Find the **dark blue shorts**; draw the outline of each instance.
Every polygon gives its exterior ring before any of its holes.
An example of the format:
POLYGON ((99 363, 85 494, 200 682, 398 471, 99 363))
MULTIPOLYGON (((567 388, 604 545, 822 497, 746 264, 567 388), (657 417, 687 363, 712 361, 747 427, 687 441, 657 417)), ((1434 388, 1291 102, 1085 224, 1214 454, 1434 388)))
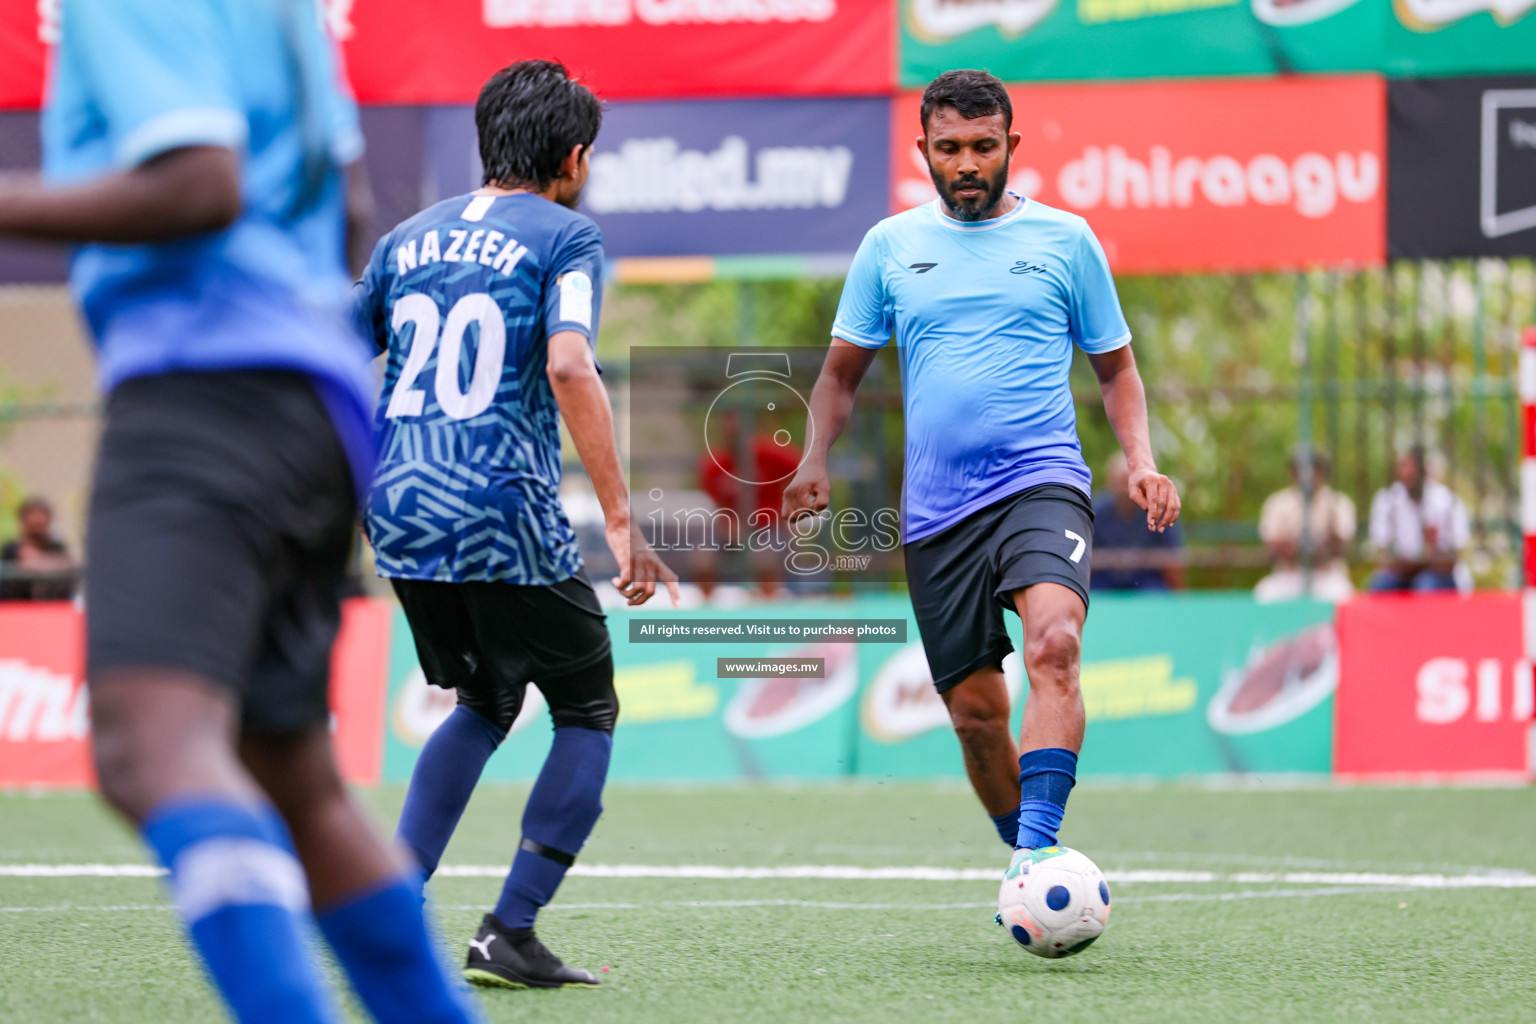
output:
POLYGON ((1046 483, 1006 497, 936 534, 904 545, 907 577, 915 614, 936 688, 943 693, 983 666, 997 665, 1014 649, 1004 626, 1003 609, 1015 611, 1012 592, 1042 582, 1058 583, 1075 591, 1088 606, 1094 516, 1088 497, 1074 486, 1046 483))

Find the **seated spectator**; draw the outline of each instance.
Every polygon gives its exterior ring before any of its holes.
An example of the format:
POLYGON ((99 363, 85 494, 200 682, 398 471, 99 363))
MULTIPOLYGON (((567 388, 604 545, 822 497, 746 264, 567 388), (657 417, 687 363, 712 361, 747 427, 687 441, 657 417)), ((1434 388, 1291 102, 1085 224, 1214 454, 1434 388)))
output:
POLYGON ((1110 590, 1158 592, 1184 588, 1183 543, 1181 527, 1176 523, 1161 534, 1147 529, 1147 513, 1133 502, 1129 495, 1129 471, 1125 455, 1117 452, 1105 466, 1107 487, 1096 495, 1093 504, 1094 511, 1093 564, 1090 586, 1091 590, 1110 590))
POLYGON ((1274 560, 1274 569, 1255 586, 1255 597, 1262 602, 1293 600, 1308 596, 1336 603, 1347 600, 1354 591, 1344 556, 1356 532, 1356 510, 1351 498, 1329 487, 1330 465, 1326 454, 1316 451, 1311 458, 1311 505, 1304 502, 1304 462, 1299 453, 1291 459, 1292 485, 1267 497, 1258 523, 1260 536, 1274 560), (1303 564, 1303 539, 1310 543, 1310 582, 1303 564), (1305 523, 1309 536, 1303 537, 1305 523))
POLYGON ((1371 591, 1425 591, 1458 589, 1459 559, 1470 540, 1469 516, 1464 502, 1448 487, 1427 475, 1424 449, 1416 447, 1399 458, 1396 464, 1396 482, 1376 494, 1371 509, 1370 539, 1382 564, 1368 582, 1371 591))
POLYGON ((75 564, 65 545, 52 535, 53 515, 51 506, 41 497, 29 497, 20 506, 17 514, 19 530, 17 537, 0 548, 0 600, 69 600, 73 593, 75 564))

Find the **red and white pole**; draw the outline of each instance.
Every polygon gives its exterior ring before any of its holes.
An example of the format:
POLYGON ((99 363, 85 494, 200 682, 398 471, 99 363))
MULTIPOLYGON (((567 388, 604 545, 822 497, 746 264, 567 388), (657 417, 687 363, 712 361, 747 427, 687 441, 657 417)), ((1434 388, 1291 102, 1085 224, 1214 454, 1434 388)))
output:
MULTIPOLYGON (((1519 361, 1518 388, 1522 409, 1522 442, 1520 520, 1523 539, 1523 622, 1525 665, 1522 672, 1531 672, 1530 666, 1536 666, 1536 326, 1526 328, 1523 335, 1519 361)), ((1528 770, 1536 776, 1536 721, 1532 721, 1528 736, 1528 770)))

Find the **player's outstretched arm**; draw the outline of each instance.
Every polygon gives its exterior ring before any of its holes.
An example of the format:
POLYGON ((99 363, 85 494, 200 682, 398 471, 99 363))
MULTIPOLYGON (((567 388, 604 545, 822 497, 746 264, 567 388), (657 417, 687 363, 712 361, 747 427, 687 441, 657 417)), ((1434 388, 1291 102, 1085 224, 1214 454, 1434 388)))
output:
POLYGON ((811 419, 811 442, 797 471, 784 493, 781 515, 792 522, 806 515, 816 515, 827 508, 830 500, 830 483, 827 471, 827 454, 832 444, 840 435, 850 418, 857 389, 875 357, 877 350, 859 346, 834 337, 808 405, 811 419))
POLYGON ((1132 500, 1147 512, 1148 529, 1161 533, 1178 520, 1181 504, 1177 489, 1169 478, 1157 472, 1151 449, 1145 393, 1129 344, 1109 352, 1088 355, 1099 381, 1108 419, 1126 455, 1129 468, 1129 489, 1132 500))
POLYGON ((223 146, 200 145, 169 150, 134 167, 81 185, 56 188, 45 186, 37 176, 20 174, 0 175, 0 234, 46 241, 75 243, 98 242, 130 244, 166 242, 225 229, 239 217, 242 205, 238 156, 223 146))
POLYGON ((574 331, 560 331, 549 338, 546 371, 557 403, 604 512, 607 540, 621 571, 612 583, 632 606, 643 604, 655 593, 657 581, 665 583, 675 606, 680 599, 676 576, 659 558, 633 523, 629 495, 617 449, 611 406, 586 336, 574 331))

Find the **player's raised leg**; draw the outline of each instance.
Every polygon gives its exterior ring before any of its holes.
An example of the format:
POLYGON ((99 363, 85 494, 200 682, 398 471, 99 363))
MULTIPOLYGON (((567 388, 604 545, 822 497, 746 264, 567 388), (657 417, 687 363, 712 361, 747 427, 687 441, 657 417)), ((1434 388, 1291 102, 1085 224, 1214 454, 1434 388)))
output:
POLYGON ((988 665, 974 672, 960 683, 941 693, 961 747, 966 773, 976 795, 991 818, 1002 841, 1011 848, 1016 847, 1020 814, 1020 791, 1018 779, 1018 749, 1011 728, 1011 704, 1003 672, 998 665, 988 665))

